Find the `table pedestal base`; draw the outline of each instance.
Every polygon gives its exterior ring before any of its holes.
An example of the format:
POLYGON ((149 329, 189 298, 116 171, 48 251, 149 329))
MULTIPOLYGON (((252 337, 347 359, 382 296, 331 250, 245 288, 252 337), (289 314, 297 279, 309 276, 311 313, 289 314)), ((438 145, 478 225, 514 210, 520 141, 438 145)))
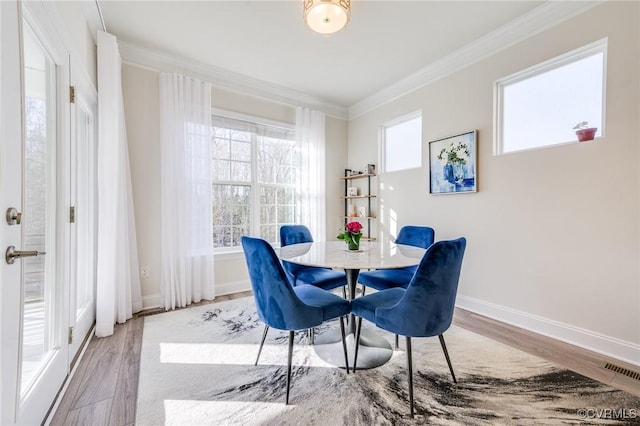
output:
MULTIPOLYGON (((387 340, 374 332, 367 330, 363 327, 360 339, 360 347, 358 351, 358 370, 374 368, 383 365, 392 357, 393 351, 391 346, 387 340)), ((314 350, 319 357, 325 361, 340 368, 345 368, 344 361, 344 354, 340 334, 338 330, 333 330, 315 337, 314 350)), ((355 352, 355 334, 348 334, 346 337, 346 343, 350 369, 353 369, 353 363, 355 352)))

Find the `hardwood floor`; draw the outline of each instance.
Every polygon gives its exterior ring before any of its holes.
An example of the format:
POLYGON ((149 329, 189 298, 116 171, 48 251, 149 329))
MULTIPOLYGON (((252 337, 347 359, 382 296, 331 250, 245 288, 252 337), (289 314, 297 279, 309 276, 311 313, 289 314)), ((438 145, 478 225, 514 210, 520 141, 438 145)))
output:
MULTIPOLYGON (((69 382, 67 389, 50 422, 53 426, 66 425, 117 426, 134 425, 135 415, 141 344, 145 316, 164 312, 163 308, 141 312, 125 323, 116 325, 112 336, 92 339, 69 382)), ((250 291, 226 296, 218 296, 215 301, 205 301, 191 306, 213 303, 217 303, 242 297, 251 297, 250 291)))
MULTIPOLYGON (((134 425, 144 316, 164 311, 156 310, 138 314, 124 324, 116 325, 114 333, 110 338, 93 338, 70 381, 66 392, 51 421, 52 425, 98 425, 121 426, 134 425)), ((634 394, 640 396, 640 381, 603 368, 604 361, 635 371, 640 369, 636 366, 506 324, 463 310, 455 309, 454 324, 568 368, 586 376, 634 394)), ((217 297, 215 301, 197 304, 217 303, 228 300, 251 296, 250 291, 237 294, 217 297)))
POLYGON ((583 375, 636 395, 640 397, 640 381, 603 368, 603 363, 608 362, 636 372, 640 371, 640 367, 566 343, 507 324, 467 311, 456 308, 454 319, 454 324, 466 329, 521 350, 567 368, 583 375))

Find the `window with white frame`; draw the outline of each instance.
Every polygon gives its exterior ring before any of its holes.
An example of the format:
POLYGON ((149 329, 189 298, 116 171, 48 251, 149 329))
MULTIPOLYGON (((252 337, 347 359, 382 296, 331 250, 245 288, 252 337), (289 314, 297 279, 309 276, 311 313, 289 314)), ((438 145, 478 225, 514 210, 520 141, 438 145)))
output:
POLYGON ((605 84, 607 40, 603 39, 497 81, 495 85, 495 153, 500 154, 561 144, 577 141, 574 128, 579 123, 587 121, 590 127, 597 127, 596 137, 604 135, 605 84))
POLYGON ((240 119, 216 114, 212 116, 213 130, 212 150, 213 218, 214 248, 219 249, 239 247, 242 234, 260 237, 272 243, 279 243, 279 229, 281 225, 295 223, 299 210, 299 181, 300 157, 295 138, 295 130, 289 126, 277 123, 264 124, 258 119, 240 119))
POLYGON ((381 128, 382 156, 383 172, 392 172, 421 167, 422 163, 422 112, 418 111, 383 124, 381 128))

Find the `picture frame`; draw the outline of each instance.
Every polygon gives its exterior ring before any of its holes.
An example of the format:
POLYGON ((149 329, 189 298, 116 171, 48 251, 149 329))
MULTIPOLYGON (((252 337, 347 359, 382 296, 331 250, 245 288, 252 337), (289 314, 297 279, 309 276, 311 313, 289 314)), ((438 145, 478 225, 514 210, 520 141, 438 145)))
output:
POLYGON ((358 209, 358 217, 362 218, 366 218, 367 217, 366 210, 367 210, 365 206, 360 206, 358 209))
POLYGON ((429 142, 429 194, 440 194, 473 193, 477 192, 477 129, 429 142))
POLYGON ((358 188, 356 187, 348 187, 347 190, 347 196, 352 197, 356 197, 358 194, 358 188))

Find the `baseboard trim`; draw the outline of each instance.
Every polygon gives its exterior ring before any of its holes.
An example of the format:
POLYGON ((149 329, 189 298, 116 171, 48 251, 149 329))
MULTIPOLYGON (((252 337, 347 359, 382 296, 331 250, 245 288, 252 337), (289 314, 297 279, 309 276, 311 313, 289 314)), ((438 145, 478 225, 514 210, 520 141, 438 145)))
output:
POLYGON ((145 296, 142 297, 142 310, 152 309, 161 307, 161 294, 157 293, 145 296))
POLYGON ((457 307, 552 338, 571 344, 617 359, 640 366, 640 345, 567 324, 528 313, 468 296, 458 295, 456 303, 457 307))
MULTIPOLYGON (((220 284, 216 284, 215 289, 215 296, 229 295, 230 294, 251 290, 250 280, 237 280, 239 281, 228 282, 220 284)), ((160 292, 142 297, 142 310, 153 309, 163 307, 162 303, 162 298, 160 292)))
POLYGON ((215 291, 215 296, 220 296, 225 295, 251 290, 251 285, 249 280, 239 280, 237 281, 229 282, 221 284, 216 284, 215 291))

